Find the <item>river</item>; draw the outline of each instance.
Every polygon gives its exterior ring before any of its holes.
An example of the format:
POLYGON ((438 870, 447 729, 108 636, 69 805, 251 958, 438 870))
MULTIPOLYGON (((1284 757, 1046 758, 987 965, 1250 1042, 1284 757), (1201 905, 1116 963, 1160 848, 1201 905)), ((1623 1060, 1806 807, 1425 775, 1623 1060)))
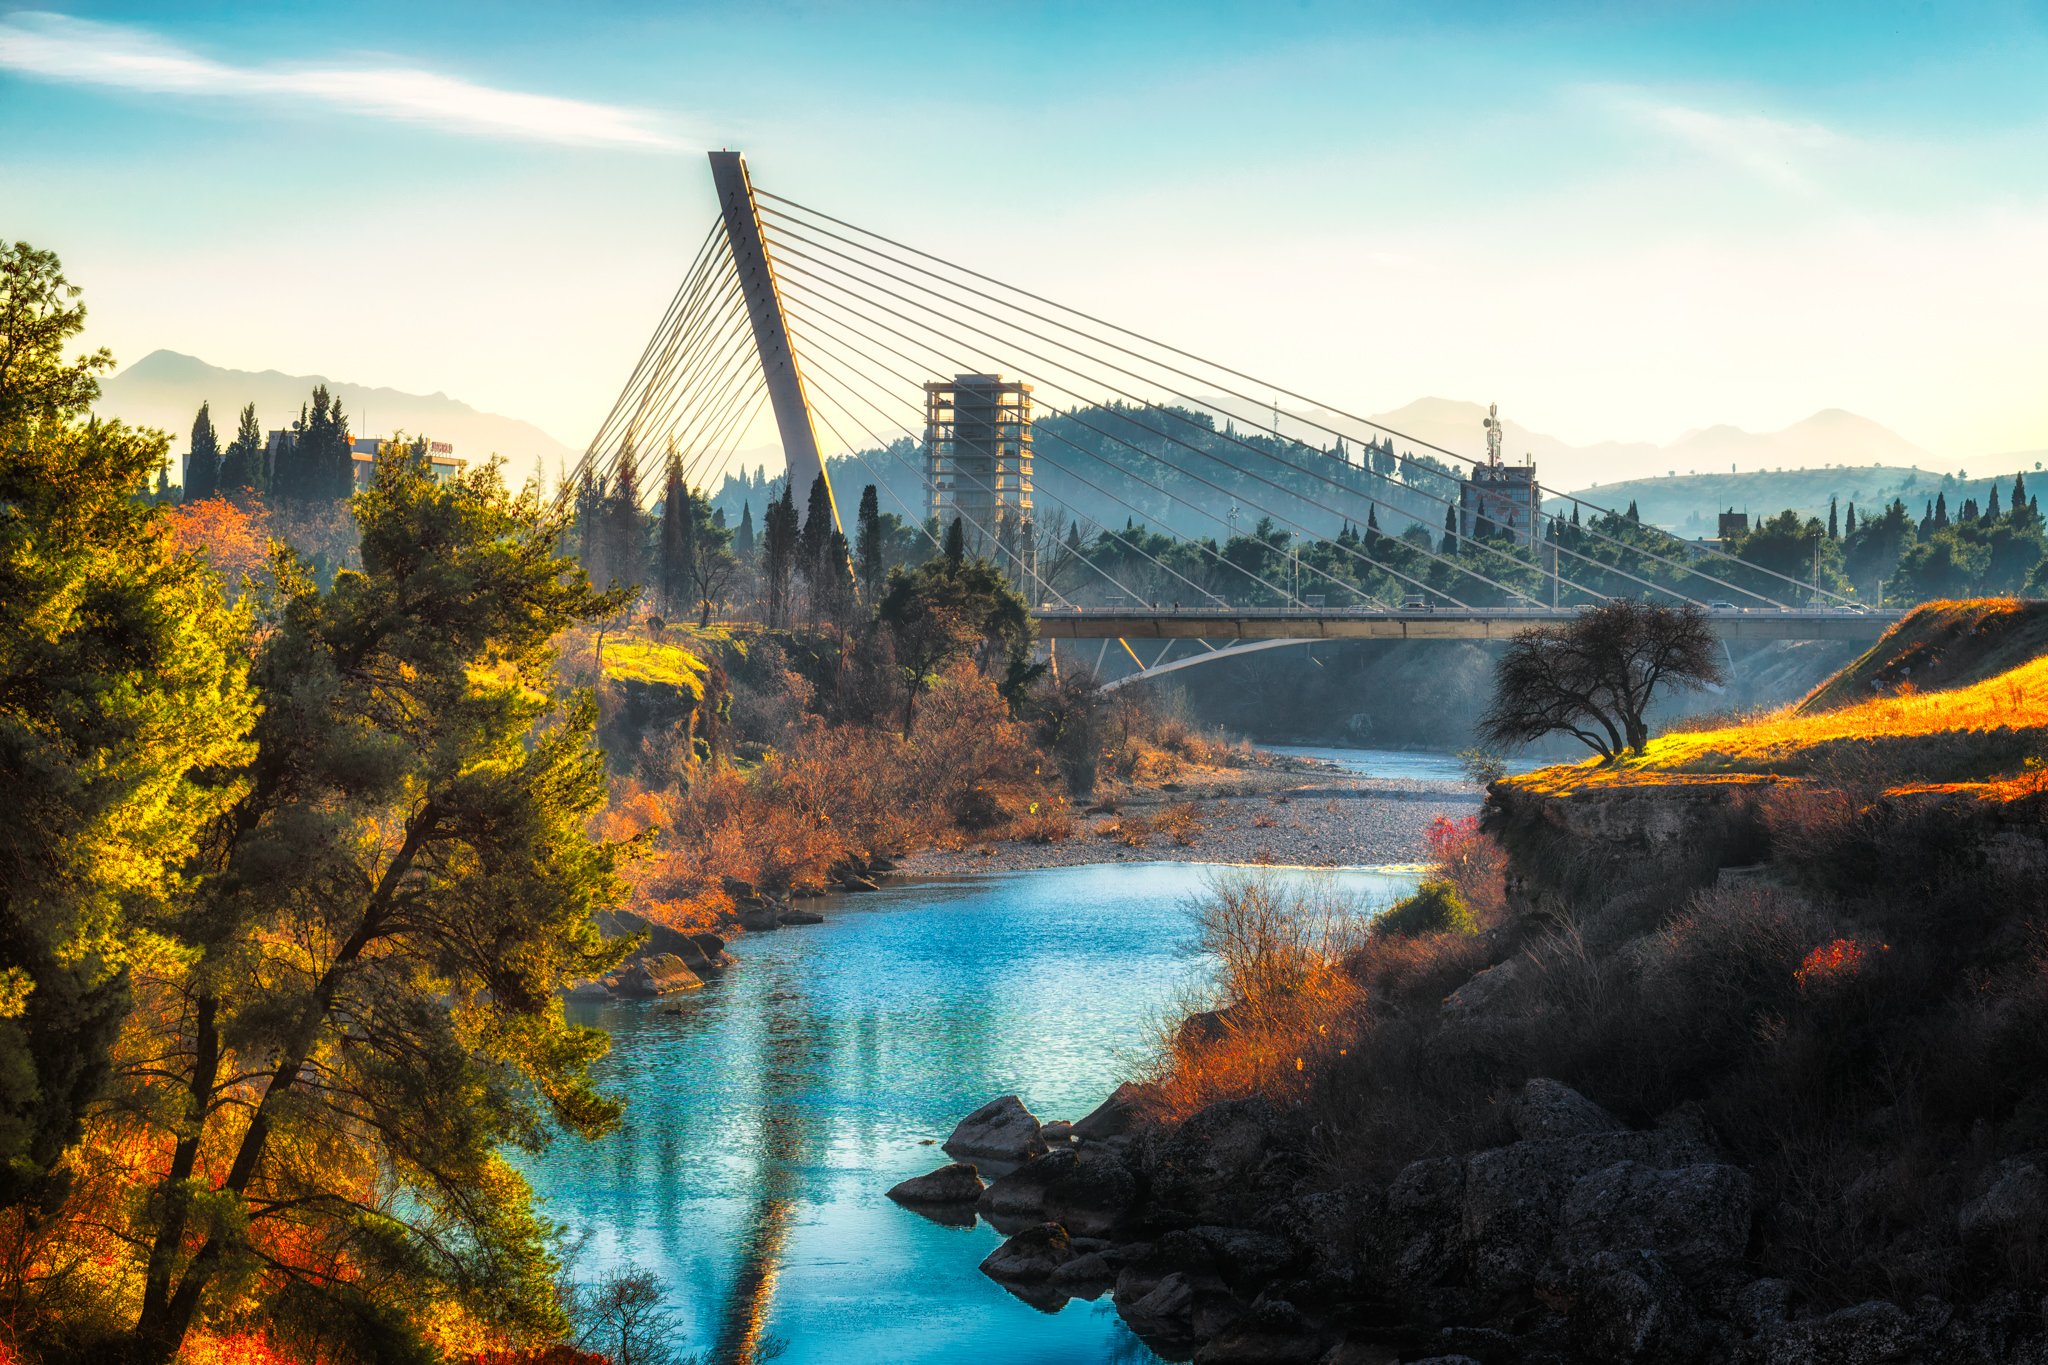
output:
MULTIPOLYGON (((1104 1300, 1042 1314, 978 1273, 977 1264, 1001 1239, 987 1226, 947 1227, 888 1202, 884 1190, 947 1159, 930 1143, 985 1099, 1016 1092, 1040 1118, 1078 1118, 1137 1068, 1171 1001, 1206 984, 1209 966, 1193 947, 1189 902, 1215 870, 1200 865, 1152 863, 1073 867, 907 885, 821 903, 826 923, 740 939, 737 968, 697 993, 658 1001, 571 1005, 572 1017, 613 1034, 602 1078, 630 1102, 620 1130, 596 1144, 564 1139, 526 1167, 549 1216, 585 1238, 578 1274, 629 1264, 657 1276, 689 1347, 714 1362, 1064 1362, 1153 1361, 1104 1300)), ((1413 873, 1351 870, 1312 873, 1382 906, 1412 885, 1413 873)))

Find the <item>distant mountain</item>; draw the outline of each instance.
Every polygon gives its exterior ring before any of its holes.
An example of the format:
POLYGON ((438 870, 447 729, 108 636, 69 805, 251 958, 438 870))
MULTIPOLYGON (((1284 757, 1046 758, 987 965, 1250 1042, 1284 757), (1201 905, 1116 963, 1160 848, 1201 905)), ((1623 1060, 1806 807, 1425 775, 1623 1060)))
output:
POLYGON ((252 401, 265 431, 288 428, 316 385, 324 384, 338 396, 357 435, 386 435, 399 430, 452 443, 458 456, 478 461, 496 453, 506 458, 514 483, 531 471, 536 456, 550 463, 577 452, 528 422, 481 411, 441 393, 421 395, 333 380, 323 376, 228 370, 171 350, 156 350, 104 382, 96 412, 134 424, 161 428, 171 433, 173 454, 183 454, 199 403, 208 401, 223 443, 231 439, 240 409, 252 401))

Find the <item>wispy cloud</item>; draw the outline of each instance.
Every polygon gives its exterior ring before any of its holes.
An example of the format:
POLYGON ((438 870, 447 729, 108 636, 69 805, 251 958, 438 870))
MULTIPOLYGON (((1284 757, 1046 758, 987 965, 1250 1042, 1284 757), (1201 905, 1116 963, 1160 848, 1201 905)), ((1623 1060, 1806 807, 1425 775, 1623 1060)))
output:
POLYGON ((1814 193, 1814 163, 1849 147, 1852 139, 1822 124, 1753 113, 1725 113, 1659 99, 1648 92, 1620 87, 1598 87, 1593 93, 1629 123, 1648 128, 1759 181, 1802 193, 1814 193))
POLYGON ((196 98, 313 101, 345 113, 427 125, 479 136, 561 144, 671 150, 681 146, 647 111, 490 87, 432 71, 401 66, 232 65, 200 55, 146 29, 74 19, 64 15, 28 11, 0 17, 0 69, 52 81, 196 98))

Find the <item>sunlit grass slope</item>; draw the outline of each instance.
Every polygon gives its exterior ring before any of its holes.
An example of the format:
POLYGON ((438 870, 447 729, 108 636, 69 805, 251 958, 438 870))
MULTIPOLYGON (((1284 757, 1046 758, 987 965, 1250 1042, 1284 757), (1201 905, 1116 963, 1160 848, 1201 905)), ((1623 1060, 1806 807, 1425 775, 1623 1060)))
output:
POLYGON ((1927 603, 1914 610, 1888 631, 1869 651, 1815 689, 1798 706, 1803 713, 1823 711, 1910 689, 1925 692, 1956 688, 1981 681, 2048 653, 2048 602, 2001 598, 1927 603))
POLYGON ((1651 741, 1644 753, 1603 768, 1595 761, 1546 769, 1511 781, 1529 791, 1556 792, 1591 787, 1679 785, 1703 782, 1761 782, 1789 779, 1916 789, 1948 787, 1984 795, 2015 795, 2039 788, 2039 761, 2048 754, 2048 607, 2005 601, 1931 604, 1908 617, 1886 637, 1893 650, 1875 649, 1799 705, 1735 725, 1669 734, 1651 741), (1819 696, 1871 691, 1871 680, 1884 678, 1891 659, 1921 657, 1923 677, 1935 672, 1933 658, 1948 659, 1945 676, 1979 673, 1979 680, 1940 691, 1916 691, 1905 674, 1892 694, 1822 710, 1812 705, 1819 696), (1982 677, 1982 658, 2012 666, 1982 677))

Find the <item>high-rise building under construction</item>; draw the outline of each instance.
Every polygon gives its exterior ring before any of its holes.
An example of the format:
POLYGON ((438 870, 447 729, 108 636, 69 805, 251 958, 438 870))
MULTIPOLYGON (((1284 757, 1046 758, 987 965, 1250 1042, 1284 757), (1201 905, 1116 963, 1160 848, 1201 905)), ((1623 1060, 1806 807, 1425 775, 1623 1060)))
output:
POLYGON ((1032 528, 1033 489, 1031 385, 1017 381, 1005 381, 1000 374, 961 374, 951 380, 925 383, 926 401, 925 461, 928 486, 928 509, 942 533, 959 519, 969 552, 989 557, 1024 584, 1035 574, 1032 528))

